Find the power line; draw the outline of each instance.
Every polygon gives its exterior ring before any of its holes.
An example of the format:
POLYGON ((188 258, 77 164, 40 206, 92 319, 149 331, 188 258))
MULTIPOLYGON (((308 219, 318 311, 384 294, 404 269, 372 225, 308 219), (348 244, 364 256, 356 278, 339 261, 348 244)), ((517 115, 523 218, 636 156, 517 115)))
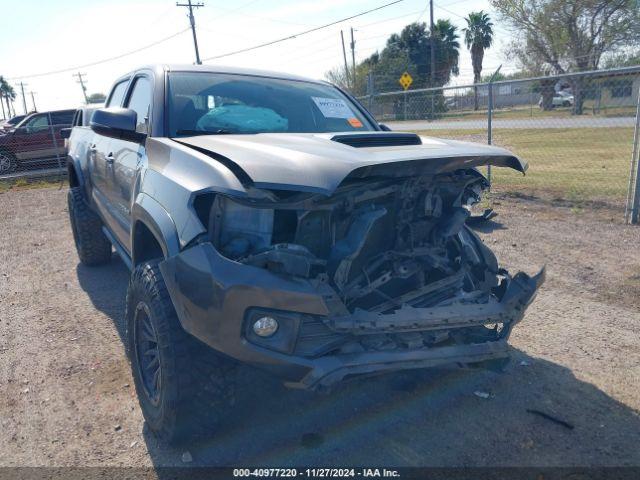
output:
POLYGON ((382 20, 380 20, 370 23, 362 25, 358 25, 355 27, 359 30, 361 30, 367 27, 380 24, 389 22, 414 15, 418 13, 422 13, 426 11, 426 9, 427 8, 415 11, 398 16, 382 20))
POLYGON ((41 77, 50 75, 59 74, 91 67, 116 60, 145 50, 167 41, 189 30, 189 27, 182 30, 171 35, 139 48, 111 57, 110 57, 97 61, 86 64, 40 73, 11 77, 11 79, 21 79, 41 77))
POLYGON ((204 6, 204 3, 200 3, 202 2, 192 4, 192 0, 188 0, 187 4, 176 3, 176 6, 183 7, 188 7, 189 12, 188 16, 190 23, 190 27, 192 31, 194 45, 196 58, 196 64, 200 65, 201 63, 198 46, 196 33, 195 22, 193 11, 194 8, 199 8, 204 6))
POLYGON ((299 37, 337 24, 355 18, 377 11, 395 4, 400 3, 405 0, 396 0, 375 8, 323 25, 292 35, 257 45, 215 56, 204 59, 203 61, 207 61, 217 59, 250 51, 272 45, 299 37))
MULTIPOLYGON (((243 12, 238 11, 242 9, 255 2, 251 2, 235 9, 227 9, 220 7, 216 7, 225 12, 222 17, 229 15, 239 15, 266 21, 291 25, 302 26, 306 27, 313 26, 317 26, 312 24, 295 22, 268 17, 251 13, 243 12)), ((220 16, 215 19, 217 21, 220 17, 220 16)))

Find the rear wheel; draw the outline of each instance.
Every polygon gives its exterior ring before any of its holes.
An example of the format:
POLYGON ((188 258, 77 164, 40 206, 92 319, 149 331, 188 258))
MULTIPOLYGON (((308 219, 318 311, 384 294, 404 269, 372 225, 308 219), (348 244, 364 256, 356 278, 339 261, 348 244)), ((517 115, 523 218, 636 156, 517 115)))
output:
POLYGON ((15 171, 17 167, 17 160, 15 156, 11 153, 0 150, 0 175, 3 175, 11 173, 15 171))
POLYGON ((82 264, 89 266, 101 265, 109 262, 111 258, 112 246, 102 230, 102 222, 99 216, 89 208, 85 201, 81 187, 71 187, 68 192, 68 206, 70 221, 77 253, 82 264))
POLYGON ((218 427, 233 402, 235 366, 232 361, 222 357, 183 330, 179 322, 158 266, 158 260, 139 265, 132 274, 127 294, 126 311, 128 351, 131 359, 132 371, 141 409, 149 428, 164 441, 175 444, 196 436, 209 435, 218 427))

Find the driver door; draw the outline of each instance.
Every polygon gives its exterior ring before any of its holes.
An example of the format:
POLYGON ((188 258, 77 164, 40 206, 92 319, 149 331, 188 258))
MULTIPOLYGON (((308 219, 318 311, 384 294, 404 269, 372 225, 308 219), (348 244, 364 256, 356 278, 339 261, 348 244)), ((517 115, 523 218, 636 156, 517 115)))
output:
POLYGON ((14 132, 15 142, 15 155, 18 160, 28 160, 52 157, 56 155, 50 122, 50 117, 48 113, 42 113, 34 116, 30 119, 21 127, 14 132))

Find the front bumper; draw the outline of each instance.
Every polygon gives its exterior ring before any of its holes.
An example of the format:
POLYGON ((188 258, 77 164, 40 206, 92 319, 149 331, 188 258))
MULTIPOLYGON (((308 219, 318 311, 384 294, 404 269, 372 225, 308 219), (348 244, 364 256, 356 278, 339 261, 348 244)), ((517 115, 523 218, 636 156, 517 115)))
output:
POLYGON ((330 386, 348 376, 395 370, 429 367, 451 363, 466 364, 508 357, 507 339, 513 326, 520 320, 544 279, 544 269, 534 278, 520 272, 509 281, 500 301, 484 305, 458 305, 430 308, 402 308, 390 315, 358 311, 351 314, 336 310, 336 294, 328 285, 316 281, 275 274, 263 269, 234 262, 220 255, 210 243, 202 243, 160 263, 160 268, 182 326, 187 331, 216 350, 240 361, 267 369, 283 378, 288 386, 311 389, 330 386), (388 350, 371 350, 337 354, 323 354, 319 351, 302 354, 296 343, 301 343, 302 321, 294 327, 294 340, 289 351, 276 351, 248 340, 246 325, 247 314, 257 308, 283 312, 304 318, 321 319, 320 326, 330 331, 332 335, 346 335, 356 339, 376 335, 390 335, 458 329, 499 322, 504 326, 500 338, 490 341, 439 346, 426 346, 388 350))

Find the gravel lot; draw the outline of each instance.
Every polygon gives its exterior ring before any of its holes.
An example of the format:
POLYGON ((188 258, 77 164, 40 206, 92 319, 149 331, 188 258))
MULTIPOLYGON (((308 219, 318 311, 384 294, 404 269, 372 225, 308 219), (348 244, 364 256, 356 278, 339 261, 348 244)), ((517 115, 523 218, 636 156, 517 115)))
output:
MULTIPOLYGON (((635 117, 630 116, 626 117, 614 117, 610 118, 604 117, 549 117, 492 119, 493 128, 520 129, 579 128, 600 128, 633 127, 635 123, 635 117)), ((458 120, 452 120, 440 119, 436 121, 422 120, 410 121, 394 121, 384 122, 393 130, 403 131, 412 130, 428 130, 432 129, 443 130, 468 129, 487 129, 487 123, 486 119, 458 120)))
POLYGON ((41 466, 182 465, 183 452, 188 449, 195 465, 394 465, 471 466, 640 465, 638 443, 640 399, 640 229, 610 222, 607 213, 578 212, 528 199, 498 198, 494 205, 499 217, 483 228, 483 235, 505 266, 534 273, 543 263, 548 266, 548 281, 512 337, 514 360, 504 374, 478 370, 446 370, 411 372, 358 381, 341 386, 330 395, 285 390, 270 377, 247 369, 241 374, 246 381, 228 426, 209 441, 175 450, 159 445, 143 424, 121 338, 127 270, 115 256, 109 266, 91 269, 79 265, 67 220, 66 190, 51 189, 15 190, 0 194, 1 227, 0 281, 0 466, 41 466), (526 411, 537 409, 573 425, 573 430, 526 411), (488 392, 488 399, 473 392, 488 392))

